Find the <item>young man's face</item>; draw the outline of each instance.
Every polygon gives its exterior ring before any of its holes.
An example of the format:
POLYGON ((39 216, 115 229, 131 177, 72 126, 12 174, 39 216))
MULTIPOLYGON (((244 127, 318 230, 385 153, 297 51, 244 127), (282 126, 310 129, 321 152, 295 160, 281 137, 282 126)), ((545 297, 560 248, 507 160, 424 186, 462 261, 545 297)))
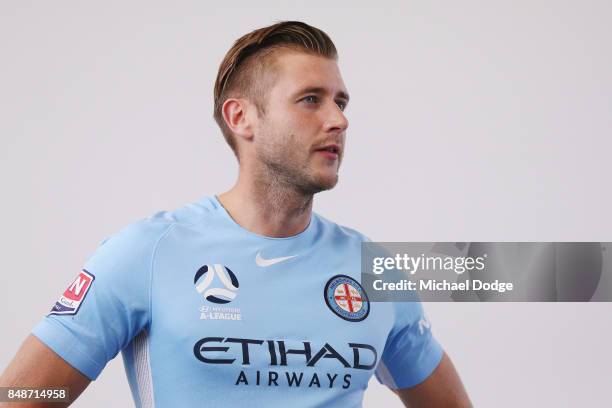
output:
POLYGON ((334 187, 338 179, 338 171, 343 155, 345 143, 345 135, 348 123, 343 111, 348 102, 348 93, 343 83, 336 61, 327 58, 290 50, 277 50, 275 65, 276 73, 275 78, 265 100, 265 114, 259 117, 255 127, 254 148, 257 161, 264 165, 267 174, 293 186, 305 193, 311 194, 334 187))

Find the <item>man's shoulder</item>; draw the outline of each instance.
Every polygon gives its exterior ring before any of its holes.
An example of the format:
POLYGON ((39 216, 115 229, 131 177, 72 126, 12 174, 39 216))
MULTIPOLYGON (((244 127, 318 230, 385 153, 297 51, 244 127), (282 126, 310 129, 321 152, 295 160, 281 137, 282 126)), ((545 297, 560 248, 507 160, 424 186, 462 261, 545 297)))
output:
POLYGON ((205 197, 204 199, 184 205, 175 209, 169 210, 162 210, 155 212, 150 215, 132 222, 128 224, 121 229, 107 237, 101 242, 104 243, 109 240, 121 241, 137 245, 138 243, 156 241, 160 239, 168 230, 177 225, 188 227, 195 225, 205 220, 206 216, 213 214, 215 209, 205 197))
POLYGON ((140 221, 154 225, 161 224, 169 225, 176 224, 180 224, 186 226, 193 225, 214 214, 219 210, 211 198, 210 197, 205 197, 197 201, 189 203, 172 210, 162 210, 154 213, 140 221))
POLYGON ((328 233, 332 234, 336 237, 341 239, 354 240, 361 242, 367 242, 371 241, 370 238, 355 229, 339 224, 328 219, 317 213, 315 213, 316 218, 317 218, 323 227, 328 233))

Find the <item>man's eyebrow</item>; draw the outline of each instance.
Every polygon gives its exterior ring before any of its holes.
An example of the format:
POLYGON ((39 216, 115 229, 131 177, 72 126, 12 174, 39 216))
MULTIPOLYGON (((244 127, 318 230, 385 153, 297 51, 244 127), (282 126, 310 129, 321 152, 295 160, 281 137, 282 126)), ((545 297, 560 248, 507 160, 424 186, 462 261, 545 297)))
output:
MULTIPOLYGON (((308 87, 301 90, 297 92, 296 91, 296 95, 309 93, 320 94, 325 94, 326 92, 325 88, 321 87, 308 87)), ((348 93, 347 93, 343 91, 339 91, 338 93, 337 91, 336 97, 343 99, 347 102, 348 102, 350 98, 348 93)))

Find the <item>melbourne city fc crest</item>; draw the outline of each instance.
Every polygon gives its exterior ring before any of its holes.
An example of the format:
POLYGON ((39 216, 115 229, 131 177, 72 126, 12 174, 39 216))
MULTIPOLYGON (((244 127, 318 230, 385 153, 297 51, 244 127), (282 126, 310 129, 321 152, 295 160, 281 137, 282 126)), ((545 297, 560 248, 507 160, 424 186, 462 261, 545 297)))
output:
POLYGON ((194 284, 197 291, 203 295, 205 299, 213 303, 222 304, 228 303, 236 298, 238 291, 239 283, 235 274, 228 267, 218 264, 206 265, 199 268, 194 277, 194 284), (217 276, 216 284, 214 281, 217 276))
POLYGON ((345 275, 336 275, 327 282, 324 293, 326 304, 336 315, 348 321, 356 322, 364 320, 368 316, 370 309, 370 304, 367 295, 361 285, 354 279, 345 275))

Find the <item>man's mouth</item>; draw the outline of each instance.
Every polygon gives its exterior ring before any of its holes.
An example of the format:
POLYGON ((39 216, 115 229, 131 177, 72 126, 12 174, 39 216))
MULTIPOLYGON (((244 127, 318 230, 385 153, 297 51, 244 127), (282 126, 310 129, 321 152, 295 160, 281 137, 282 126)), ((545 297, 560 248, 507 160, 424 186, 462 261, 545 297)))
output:
POLYGON ((322 154, 326 157, 330 159, 337 159, 339 155, 340 151, 340 149, 338 145, 328 145, 317 149, 316 150, 316 151, 322 154))

